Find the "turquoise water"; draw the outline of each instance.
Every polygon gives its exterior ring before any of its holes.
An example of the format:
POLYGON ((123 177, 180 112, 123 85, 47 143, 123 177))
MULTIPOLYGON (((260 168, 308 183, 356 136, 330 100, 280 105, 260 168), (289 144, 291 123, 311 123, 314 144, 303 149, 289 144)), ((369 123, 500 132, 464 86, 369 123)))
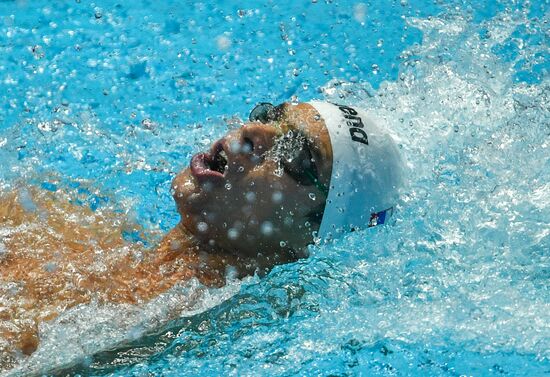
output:
POLYGON ((550 374, 550 150, 548 1, 472 3, 456 1, 294 2, 289 6, 267 1, 217 5, 189 2, 91 2, 83 1, 0 1, 0 183, 4 191, 21 181, 41 184, 45 190, 86 187, 84 206, 121 210, 148 229, 167 230, 178 221, 168 187, 173 174, 188 164, 190 156, 223 134, 257 102, 321 98, 377 109, 398 141, 409 169, 409 182, 392 225, 352 234, 334 244, 312 248, 310 259, 275 268, 267 277, 232 281, 224 289, 208 291, 191 282, 144 306, 78 307, 42 327, 40 349, 13 371, 13 375, 66 373, 88 375, 419 375, 483 375, 536 376, 550 374), (197 300, 184 305, 191 293, 197 300))

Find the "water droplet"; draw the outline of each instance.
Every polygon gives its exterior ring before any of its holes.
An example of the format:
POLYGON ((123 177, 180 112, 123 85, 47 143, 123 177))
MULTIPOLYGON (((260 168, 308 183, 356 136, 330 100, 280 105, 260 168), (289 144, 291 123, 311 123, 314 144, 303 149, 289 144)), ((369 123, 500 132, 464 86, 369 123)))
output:
POLYGON ((230 190, 232 189, 232 185, 230 183, 226 183, 224 186, 226 190, 230 190))
POLYGON ((373 74, 378 74, 379 70, 379 66, 376 64, 372 64, 372 66, 371 66, 373 74))
POLYGON ((285 241, 280 241, 280 247, 285 247, 287 244, 285 241))
POLYGON ((45 121, 47 122, 39 122, 37 125, 38 128, 42 131, 49 132, 49 131, 53 132, 57 131, 57 128, 55 124, 45 121))
POLYGON ((229 228, 228 232, 227 234, 229 239, 234 240, 236 240, 239 236, 239 231, 237 229, 233 228, 229 228))
POLYGON ((197 228, 199 232, 206 232, 208 230, 208 226, 207 223, 203 222, 199 222, 197 225, 197 228))
POLYGON ((250 203, 254 202, 256 198, 256 194, 254 192, 250 191, 245 194, 245 196, 246 200, 250 203))
POLYGON ((261 231, 264 236, 269 236, 273 234, 273 225, 270 221, 266 221, 262 223, 261 227, 261 231))
POLYGON ((377 47, 379 47, 379 48, 383 46, 384 41, 383 39, 379 39, 377 42, 377 47))
POLYGON ((354 18, 357 22, 362 23, 364 23, 366 18, 367 9, 367 5, 364 3, 359 3, 354 6, 354 18))
POLYGON ((228 265, 226 268, 225 276, 227 280, 234 280, 238 278, 238 272, 236 268, 234 266, 228 265))
POLYGON ((241 173, 244 172, 244 167, 243 166, 239 166, 237 170, 237 171, 241 173))
POLYGON ((151 130, 155 128, 155 123, 150 119, 146 118, 142 120, 141 124, 143 127, 144 128, 148 130, 151 130))
POLYGON ((243 147, 239 141, 234 139, 229 142, 229 148, 231 153, 240 153, 243 147))
POLYGON ((308 195, 311 200, 316 200, 316 195, 313 193, 309 193, 308 195))
POLYGON ((275 191, 272 195, 272 201, 277 204, 282 202, 283 197, 283 193, 280 191, 275 191))
POLYGON ((278 166, 274 171, 273 173, 278 177, 282 177, 284 173, 284 168, 282 166, 278 166))
POLYGON ((43 267, 43 268, 46 272, 50 272, 50 273, 55 271, 56 269, 57 271, 57 264, 53 262, 47 262, 43 267))
POLYGON ((205 192, 209 192, 212 191, 213 187, 214 187, 212 183, 213 182, 205 182, 203 186, 203 190, 204 188, 205 192))
POLYGON ((232 42, 230 38, 229 38, 225 35, 221 35, 216 38, 216 44, 219 50, 225 51, 228 50, 231 46, 232 42))

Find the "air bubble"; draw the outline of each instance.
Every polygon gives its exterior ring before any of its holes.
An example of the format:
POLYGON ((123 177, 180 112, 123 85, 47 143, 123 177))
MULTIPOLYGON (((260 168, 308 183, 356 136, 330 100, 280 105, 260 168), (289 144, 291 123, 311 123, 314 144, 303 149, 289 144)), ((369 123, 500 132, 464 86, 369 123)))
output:
POLYGON ((228 191, 232 189, 232 187, 231 183, 226 183, 224 186, 227 191, 228 189, 228 191))
POLYGON ((287 244, 285 241, 280 241, 280 247, 285 247, 287 244))
POLYGON ((316 195, 313 193, 309 193, 308 195, 311 200, 316 200, 316 195))

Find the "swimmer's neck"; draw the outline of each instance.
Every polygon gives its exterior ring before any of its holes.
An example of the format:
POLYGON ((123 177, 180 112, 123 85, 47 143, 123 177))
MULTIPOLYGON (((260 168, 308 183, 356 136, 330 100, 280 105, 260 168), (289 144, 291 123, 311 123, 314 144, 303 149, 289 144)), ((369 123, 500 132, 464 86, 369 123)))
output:
POLYGON ((171 263, 182 257, 197 267, 195 271, 196 277, 206 286, 220 286, 225 284, 226 278, 243 278, 254 274, 263 275, 277 265, 296 261, 299 257, 293 252, 274 252, 259 254, 253 257, 239 255, 234 252, 203 244, 192 234, 186 228, 183 224, 179 223, 166 235, 155 251, 157 263, 171 263))

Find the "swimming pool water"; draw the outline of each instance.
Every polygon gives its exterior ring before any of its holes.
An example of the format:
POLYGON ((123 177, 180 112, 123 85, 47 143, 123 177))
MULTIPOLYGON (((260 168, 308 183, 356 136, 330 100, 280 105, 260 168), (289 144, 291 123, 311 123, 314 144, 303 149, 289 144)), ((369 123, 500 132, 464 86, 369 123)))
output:
POLYGON ((43 327, 41 348, 11 373, 22 375, 33 372, 96 375, 442 375, 542 375, 550 373, 550 260, 550 141, 548 1, 472 3, 468 2, 391 1, 357 2, 329 1, 229 3, 81 1, 56 2, 0 1, 0 183, 5 191, 22 181, 41 185, 45 189, 92 187, 82 205, 120 210, 150 230, 167 230, 178 221, 168 189, 172 174, 188 164, 190 156, 224 133, 257 102, 321 98, 377 109, 396 137, 409 169, 409 183, 392 226, 355 233, 331 245, 312 247, 310 259, 278 267, 265 278, 251 278, 209 292, 193 283, 172 291, 145 307, 78 307, 43 327), (189 292, 200 293, 193 305, 183 305, 189 292), (162 322, 177 311, 178 320, 162 322))

